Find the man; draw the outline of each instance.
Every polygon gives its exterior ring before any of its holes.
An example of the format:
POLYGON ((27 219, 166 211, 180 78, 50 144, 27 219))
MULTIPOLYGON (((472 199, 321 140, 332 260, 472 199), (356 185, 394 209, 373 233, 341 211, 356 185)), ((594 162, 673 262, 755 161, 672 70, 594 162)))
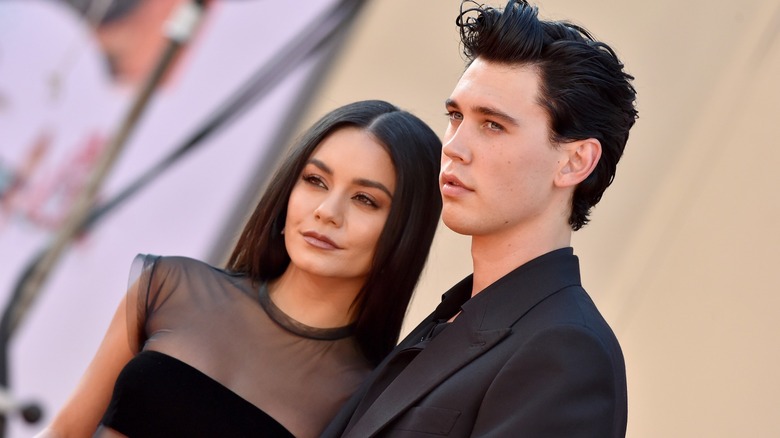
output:
POLYGON ((571 233, 587 223, 589 213, 611 181, 637 114, 632 79, 609 46, 596 41, 583 29, 567 23, 538 20, 537 9, 523 1, 511 0, 502 11, 465 2, 457 21, 469 65, 446 103, 450 121, 444 139, 440 185, 443 201, 442 220, 453 231, 472 236, 473 273, 446 293, 441 304, 389 356, 333 422, 325 435, 363 438, 373 436, 624 437, 627 414, 625 368, 619 343, 580 283, 578 260, 570 247, 571 233))

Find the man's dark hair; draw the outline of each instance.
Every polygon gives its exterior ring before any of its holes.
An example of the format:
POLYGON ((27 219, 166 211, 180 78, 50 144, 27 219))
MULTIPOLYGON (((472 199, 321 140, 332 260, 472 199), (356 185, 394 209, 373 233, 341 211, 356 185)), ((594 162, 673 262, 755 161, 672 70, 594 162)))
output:
POLYGON ((460 29, 462 46, 469 63, 478 58, 499 64, 532 66, 537 70, 540 78, 539 103, 549 114, 551 141, 556 144, 591 138, 599 139, 602 146, 602 155, 592 174, 575 188, 569 222, 573 230, 578 230, 589 221, 588 216, 614 178, 617 163, 622 155, 630 130, 638 116, 635 106, 636 91, 630 82, 635 78, 623 70, 624 66, 613 51, 607 44, 597 41, 582 27, 564 21, 546 21, 538 19, 538 9, 521 0, 510 0, 502 11, 470 1, 462 1, 460 16, 455 20, 460 29))

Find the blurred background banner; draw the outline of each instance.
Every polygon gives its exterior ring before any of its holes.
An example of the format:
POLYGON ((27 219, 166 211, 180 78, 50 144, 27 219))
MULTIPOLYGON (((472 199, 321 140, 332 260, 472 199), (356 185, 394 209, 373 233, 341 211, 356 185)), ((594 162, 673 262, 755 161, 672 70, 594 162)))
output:
MULTIPOLYGON (((209 1, 201 24, 163 77, 99 194, 98 205, 110 202, 133 186, 139 188, 114 205, 72 243, 54 269, 11 339, 8 351, 9 392, 18 400, 37 401, 45 411, 44 424, 72 391, 92 356, 126 288, 129 265, 136 253, 177 254, 198 258, 220 265, 227 249, 255 201, 255 197, 325 73, 361 1, 308 0, 296 6, 263 1, 209 1), (171 160, 171 153, 187 151, 171 160)), ((62 224, 96 164, 166 44, 165 27, 182 0, 80 1, 11 0, 0 2, 0 303, 6 305, 24 270, 47 245, 62 224)), ((18 415, 10 414, 7 436, 29 437, 41 427, 24 425, 18 415)))

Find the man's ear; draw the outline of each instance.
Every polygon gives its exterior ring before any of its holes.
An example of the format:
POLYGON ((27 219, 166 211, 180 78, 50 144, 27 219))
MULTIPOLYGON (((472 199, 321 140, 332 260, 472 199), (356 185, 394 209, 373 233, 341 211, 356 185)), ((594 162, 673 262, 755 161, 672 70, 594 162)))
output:
POLYGON ((555 185, 559 187, 571 187, 575 186, 584 180, 592 173, 601 156, 602 149, 599 140, 592 138, 565 143, 560 145, 564 156, 555 179, 555 185))

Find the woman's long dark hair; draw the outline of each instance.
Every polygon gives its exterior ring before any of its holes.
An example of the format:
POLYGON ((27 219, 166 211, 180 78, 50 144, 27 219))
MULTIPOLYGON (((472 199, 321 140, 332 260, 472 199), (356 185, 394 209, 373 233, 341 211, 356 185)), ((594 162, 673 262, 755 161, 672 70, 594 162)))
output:
POLYGON ((370 100, 345 105, 327 114, 306 131, 290 154, 280 165, 244 229, 227 263, 227 270, 246 274, 255 281, 267 281, 279 277, 291 262, 281 233, 286 219, 288 199, 307 161, 317 146, 330 134, 345 127, 357 127, 371 134, 388 152, 395 167, 396 187, 387 221, 379 238, 367 280, 355 300, 355 337, 368 360, 376 364, 390 352, 396 343, 408 304, 426 261, 441 211, 441 200, 438 187, 441 143, 435 133, 417 117, 384 101, 370 100))

